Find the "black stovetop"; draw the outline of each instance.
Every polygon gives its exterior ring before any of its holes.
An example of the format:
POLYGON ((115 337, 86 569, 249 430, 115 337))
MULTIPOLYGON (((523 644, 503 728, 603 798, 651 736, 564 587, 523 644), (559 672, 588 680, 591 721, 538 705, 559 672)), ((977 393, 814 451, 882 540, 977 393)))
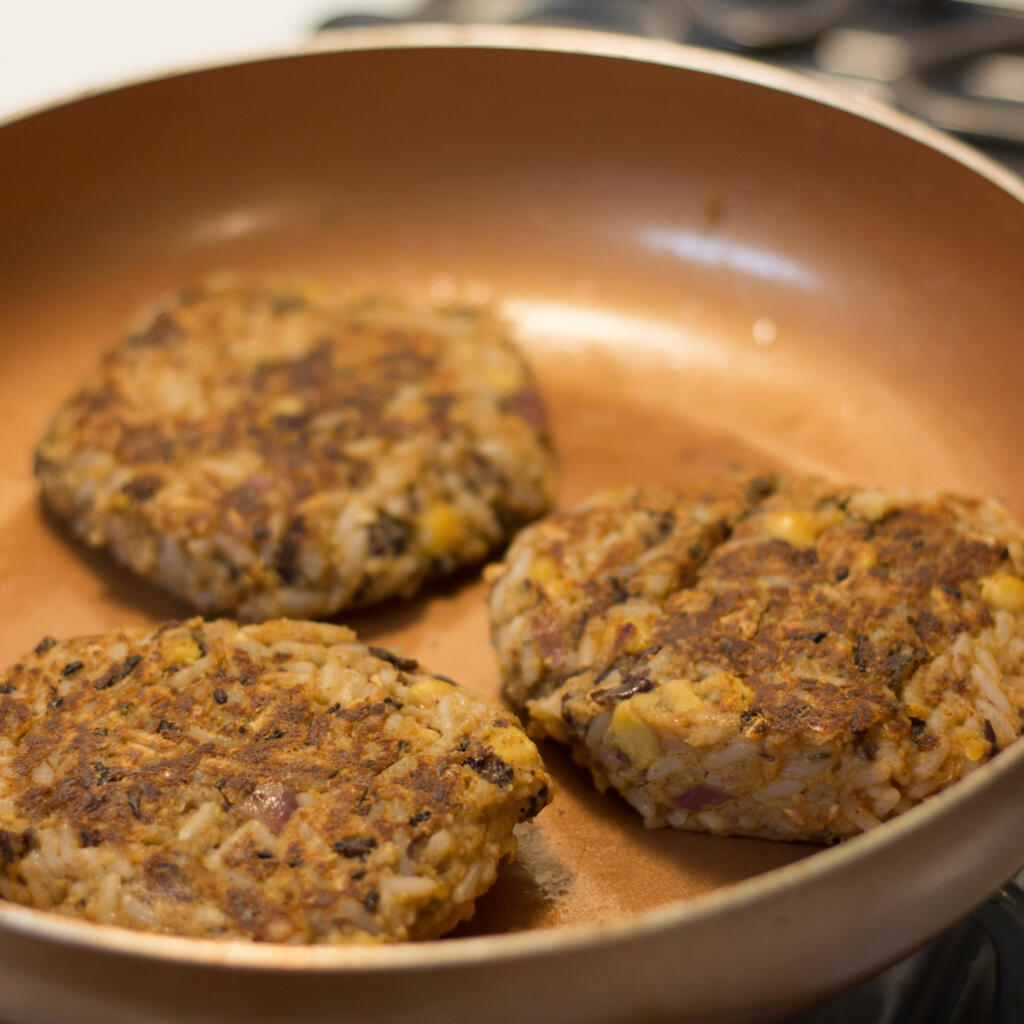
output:
POLYGON ((874 978, 805 1013, 789 1019, 785 1024, 1021 1024, 1024 1020, 1024 892, 1014 880, 970 915, 920 950, 874 978))

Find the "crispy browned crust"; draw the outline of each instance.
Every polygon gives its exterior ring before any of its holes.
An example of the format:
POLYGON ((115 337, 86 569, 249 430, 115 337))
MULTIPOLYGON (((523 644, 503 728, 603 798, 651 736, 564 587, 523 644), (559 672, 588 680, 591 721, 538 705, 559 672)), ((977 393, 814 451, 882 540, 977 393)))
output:
POLYGON ((482 559, 518 527, 547 509, 552 497, 554 469, 542 400, 528 368, 496 318, 484 309, 419 307, 378 298, 346 299, 317 294, 312 288, 229 281, 192 290, 107 354, 90 380, 61 408, 39 445, 35 466, 47 501, 90 544, 108 547, 121 560, 208 611, 234 611, 246 618, 323 616, 345 607, 412 592, 424 579, 482 559))
MULTIPOLYGON (((606 617, 610 610, 631 600, 646 599, 662 602, 671 594, 692 587, 712 552, 728 538, 737 522, 751 513, 777 485, 774 477, 764 476, 704 482, 687 489, 652 485, 606 492, 574 509, 552 515, 525 532, 510 549, 501 570, 490 566, 488 573, 493 587, 502 572, 524 576, 520 585, 505 590, 499 607, 492 599, 492 624, 496 626, 523 615, 541 655, 537 678, 527 681, 517 660, 521 652, 512 647, 502 652, 506 692, 517 703, 545 694, 586 665, 579 658, 578 645, 588 622, 606 617), (516 566, 519 551, 532 552, 531 565, 516 566)), ((637 646, 636 625, 624 621, 615 647, 626 652, 637 646)))
MULTIPOLYGON (((121 870, 125 887, 157 916, 150 928, 187 934, 299 941, 352 941, 433 936, 467 916, 483 883, 461 899, 450 899, 462 875, 481 857, 492 874, 499 857, 513 851, 512 825, 535 814, 548 801, 547 779, 535 750, 501 706, 421 669, 415 661, 359 645, 349 629, 283 620, 240 629, 229 621, 166 623, 151 634, 137 628, 59 643, 47 639, 0 679, 0 776, 5 780, 0 825, 0 864, 8 897, 39 903, 23 876, 44 835, 61 835, 70 846, 108 856, 108 870, 121 870), (404 895, 386 896, 389 876, 420 875, 438 884, 403 907, 404 895), (182 838, 189 817, 208 805, 210 824, 194 837, 182 838), (443 863, 431 854, 430 839, 447 830, 454 838, 443 863), (215 908, 215 917, 197 917, 196 907, 215 908), (447 698, 446 725, 435 709, 447 698)), ((118 912, 103 912, 99 895, 72 863, 66 878, 46 881, 56 910, 126 924, 138 923, 118 912)))
MULTIPOLYGON (((843 517, 806 548, 761 534, 758 519, 738 523, 731 541, 711 552, 694 593, 673 595, 650 640, 684 653, 690 663, 726 670, 743 678, 754 691, 748 729, 798 732, 867 734, 877 723, 904 733, 910 725, 899 713, 905 684, 917 669, 948 647, 963 630, 974 633, 993 624, 991 610, 979 599, 978 581, 1001 567, 1011 568, 1004 542, 971 534, 957 510, 949 503, 896 508, 876 522, 844 513, 845 493, 814 494, 811 505, 817 514, 833 510, 843 517)), ((804 502, 790 493, 768 504, 763 511, 804 502)), ((935 691, 918 695, 939 698, 951 679, 935 683, 935 691)))

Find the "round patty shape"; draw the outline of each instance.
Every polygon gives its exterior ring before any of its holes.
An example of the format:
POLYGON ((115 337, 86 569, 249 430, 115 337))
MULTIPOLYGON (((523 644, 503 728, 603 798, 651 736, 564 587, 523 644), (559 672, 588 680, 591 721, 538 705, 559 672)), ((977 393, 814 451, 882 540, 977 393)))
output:
POLYGON ((298 943, 374 942, 436 937, 472 914, 474 899, 494 882, 499 861, 515 851, 514 825, 535 815, 548 802, 548 780, 535 746, 501 705, 382 649, 362 646, 347 628, 284 619, 251 626, 198 619, 165 623, 153 632, 135 628, 61 642, 47 638, 0 678, 0 895, 7 899, 90 920, 188 936, 298 943))
POLYGON ((576 510, 553 516, 521 531, 500 566, 489 567, 492 636, 510 698, 528 711, 531 732, 568 743, 602 789, 612 785, 640 812, 648 825, 795 840, 832 841, 875 826, 967 774, 1021 734, 1024 703, 1024 555, 1021 532, 997 504, 943 495, 842 487, 816 479, 763 477, 719 480, 689 488, 639 487, 600 494, 576 510))
POLYGON ((230 612, 243 619, 328 616, 344 608, 413 593, 425 580, 483 560, 517 528, 548 510, 554 492, 554 463, 546 429, 544 408, 530 371, 500 322, 487 310, 458 307, 436 308, 373 298, 347 299, 321 295, 313 289, 227 281, 193 289, 106 355, 89 381, 56 412, 37 449, 36 470, 44 499, 88 545, 108 548, 118 560, 208 612, 230 612))

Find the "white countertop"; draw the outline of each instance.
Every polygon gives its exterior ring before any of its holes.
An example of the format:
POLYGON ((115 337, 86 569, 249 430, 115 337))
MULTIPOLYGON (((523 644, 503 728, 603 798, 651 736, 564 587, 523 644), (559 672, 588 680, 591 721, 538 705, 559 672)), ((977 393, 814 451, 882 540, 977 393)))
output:
POLYGON ((358 10, 392 14, 411 8, 408 0, 169 0, 0 0, 0 119, 52 101, 134 77, 223 58, 228 59, 290 47, 310 37, 315 27, 331 16, 358 10))

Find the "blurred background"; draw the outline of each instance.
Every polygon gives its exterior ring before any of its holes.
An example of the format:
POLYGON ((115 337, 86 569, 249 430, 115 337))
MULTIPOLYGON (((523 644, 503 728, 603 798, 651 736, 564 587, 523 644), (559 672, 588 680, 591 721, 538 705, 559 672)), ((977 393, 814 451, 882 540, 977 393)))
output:
POLYGON ((738 52, 813 75, 892 104, 970 141, 1020 172, 1024 172, 1024 0, 994 0, 990 4, 957 0, 361 0, 89 0, 41 0, 33 4, 2 0, 3 17, 0 32, 0 118, 87 89, 162 70, 277 50, 303 44, 321 30, 402 20, 574 25, 658 37, 738 52))

